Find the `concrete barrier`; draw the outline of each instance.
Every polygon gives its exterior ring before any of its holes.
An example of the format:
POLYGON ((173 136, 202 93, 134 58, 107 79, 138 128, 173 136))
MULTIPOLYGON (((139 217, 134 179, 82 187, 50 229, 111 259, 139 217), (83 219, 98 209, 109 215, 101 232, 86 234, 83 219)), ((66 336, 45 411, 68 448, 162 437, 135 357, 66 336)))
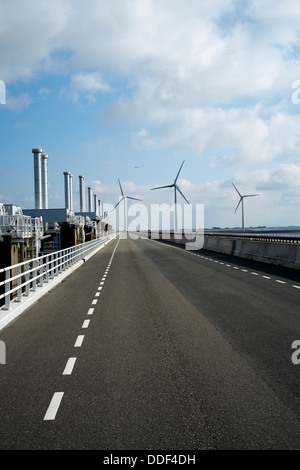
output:
POLYGON ((209 250, 230 255, 262 262, 296 269, 300 269, 300 244, 271 243, 273 242, 256 241, 208 236, 205 235, 203 249, 209 250))
MULTIPOLYGON (((295 269, 300 269, 300 244, 292 243, 285 243, 277 241, 252 240, 230 237, 214 236, 210 234, 204 236, 202 248, 208 250, 242 258, 295 269)), ((192 239, 193 232, 187 232, 188 237, 184 236, 184 233, 174 233, 158 231, 154 232, 149 231, 147 235, 150 238, 173 243, 179 244, 183 247, 186 247, 187 241, 192 239)))

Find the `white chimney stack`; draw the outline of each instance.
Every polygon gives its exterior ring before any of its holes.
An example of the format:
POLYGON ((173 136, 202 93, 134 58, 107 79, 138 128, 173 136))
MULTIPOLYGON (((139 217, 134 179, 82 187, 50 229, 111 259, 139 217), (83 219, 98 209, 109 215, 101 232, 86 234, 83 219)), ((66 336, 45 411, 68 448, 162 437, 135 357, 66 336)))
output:
POLYGON ((41 159, 42 149, 38 148, 35 148, 31 150, 34 155, 34 176, 35 198, 35 209, 42 209, 42 185, 41 164, 41 159))
POLYGON ((70 192, 69 194, 70 206, 70 210, 73 211, 73 184, 72 179, 73 181, 73 176, 70 172, 69 177, 69 184, 70 182, 69 187, 70 192))
POLYGON ((84 176, 79 176, 79 182, 80 200, 80 212, 84 212, 86 211, 85 198, 85 180, 84 176))
POLYGON ((65 171, 64 173, 65 191, 65 208, 70 210, 71 207, 70 202, 70 173, 69 171, 65 171))
POLYGON ((48 167, 47 163, 48 155, 43 152, 41 156, 41 177, 42 197, 42 208, 44 209, 48 209, 48 167))
POLYGON ((90 187, 88 187, 88 212, 92 212, 92 188, 90 187))

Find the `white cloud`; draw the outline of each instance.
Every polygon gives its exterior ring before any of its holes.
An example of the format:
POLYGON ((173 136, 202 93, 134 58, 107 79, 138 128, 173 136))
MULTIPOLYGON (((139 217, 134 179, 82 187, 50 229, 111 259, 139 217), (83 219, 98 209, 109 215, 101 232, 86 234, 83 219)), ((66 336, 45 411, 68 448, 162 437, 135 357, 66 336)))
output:
POLYGON ((85 98, 89 101, 92 102, 96 100, 95 95, 100 92, 101 93, 106 93, 111 92, 110 86, 106 83, 104 81, 100 73, 98 72, 94 72, 90 73, 78 73, 71 76, 71 81, 70 85, 62 90, 62 93, 69 97, 74 102, 78 102, 80 94, 84 94, 85 98))
POLYGON ((47 95, 51 94, 51 89, 47 87, 43 87, 39 89, 38 92, 39 95, 47 95))
POLYGON ((21 93, 20 95, 14 96, 9 95, 7 96, 6 107, 8 109, 15 112, 20 112, 24 110, 30 106, 31 102, 31 100, 28 94, 29 93, 21 93))
POLYGON ((35 76, 37 71, 44 66, 53 51, 64 46, 59 39, 60 34, 65 26, 69 11, 70 5, 60 0, 44 0, 40 2, 33 0, 28 0, 25 2, 21 0, 13 0, 9 2, 1 2, 0 9, 0 39, 1 43, 0 58, 2 79, 6 80, 7 83, 12 81, 35 76))
MULTIPOLYGON (((235 177, 246 189, 257 188, 263 192, 260 201, 267 201, 266 191, 278 202, 292 200, 289 192, 296 184, 300 151, 300 116, 291 101, 293 82, 300 79, 299 42, 299 28, 300 12, 298 0, 272 0, 242 2, 231 0, 123 0, 88 0, 84 2, 77 0, 12 0, 0 4, 1 77, 7 84, 35 77, 44 77, 44 72, 63 76, 69 84, 63 91, 74 103, 84 99, 94 103, 100 94, 109 94, 109 104, 102 114, 104 124, 114 126, 123 120, 131 143, 138 150, 182 150, 193 151, 209 160, 210 166, 232 166, 235 177), (245 164, 250 166, 256 163, 274 167, 243 174, 234 169, 245 164)), ((187 180, 180 180, 185 194, 195 201, 203 201, 203 195, 213 215, 222 206, 225 218, 227 208, 235 205, 235 196, 230 182, 213 180, 197 187, 187 180)), ((13 110, 22 110, 29 106, 31 100, 27 92, 7 99, 7 107, 13 110)), ((119 189, 97 181, 95 188, 97 192, 118 197, 119 189)), ((128 191, 149 198, 159 198, 155 193, 128 183, 128 191)), ((85 148, 96 148, 103 138, 102 133, 98 141, 87 142, 85 148)))
MULTIPOLYGON (((264 162, 284 158, 299 159, 300 149, 300 115, 290 115, 285 112, 277 112, 267 119, 262 116, 262 110, 260 104, 252 107, 242 108, 223 109, 219 107, 197 108, 183 108, 175 112, 161 109, 158 127, 150 130, 144 127, 137 131, 133 132, 131 136, 133 145, 139 148, 156 149, 168 148, 179 149, 195 149, 200 155, 207 150, 212 150, 216 155, 212 161, 212 165, 221 165, 264 162)), ((154 108, 152 118, 149 109, 147 119, 150 126, 157 121, 158 109, 154 108)))

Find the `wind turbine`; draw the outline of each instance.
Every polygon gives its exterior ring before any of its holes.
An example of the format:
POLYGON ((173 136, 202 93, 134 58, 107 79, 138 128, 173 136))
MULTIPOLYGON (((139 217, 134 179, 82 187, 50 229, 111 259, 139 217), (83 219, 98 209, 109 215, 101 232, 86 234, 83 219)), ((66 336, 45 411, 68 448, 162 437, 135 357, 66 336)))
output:
POLYGON ((183 194, 177 184, 177 180, 181 170, 184 163, 184 161, 183 161, 178 172, 176 177, 174 180, 173 184, 168 185, 154 188, 151 188, 151 190, 154 190, 166 188, 170 188, 174 187, 174 191, 175 207, 175 231, 177 231, 177 191, 179 192, 188 204, 190 204, 189 202, 183 194))
POLYGON ((241 202, 242 204, 242 231, 244 231, 244 205, 243 201, 244 197, 250 197, 259 196, 259 194, 241 195, 240 193, 234 184, 232 183, 233 185, 240 197, 240 199, 234 213, 236 213, 237 210, 241 202))
POLYGON ((141 199, 139 199, 129 196, 124 195, 122 187, 119 178, 118 180, 121 192, 122 197, 119 201, 114 207, 113 210, 124 200, 124 230, 126 233, 126 199, 137 200, 137 201, 141 201, 141 199))

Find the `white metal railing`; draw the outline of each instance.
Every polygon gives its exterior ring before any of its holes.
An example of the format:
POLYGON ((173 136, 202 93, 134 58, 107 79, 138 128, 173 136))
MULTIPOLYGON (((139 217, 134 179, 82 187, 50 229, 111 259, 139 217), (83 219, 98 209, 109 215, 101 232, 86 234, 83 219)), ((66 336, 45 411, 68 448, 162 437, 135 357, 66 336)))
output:
POLYGON ((30 238, 37 234, 39 236, 43 234, 43 226, 41 218, 36 218, 32 219, 30 216, 18 215, 0 215, 0 235, 6 235, 8 234, 14 237, 23 238, 30 238))
POLYGON ((20 302, 23 296, 28 296, 38 288, 63 273, 69 268, 77 263, 90 254, 102 244, 109 240, 114 235, 110 235, 80 244, 72 247, 48 254, 4 268, 0 269, 0 310, 10 310, 12 300, 20 302))

